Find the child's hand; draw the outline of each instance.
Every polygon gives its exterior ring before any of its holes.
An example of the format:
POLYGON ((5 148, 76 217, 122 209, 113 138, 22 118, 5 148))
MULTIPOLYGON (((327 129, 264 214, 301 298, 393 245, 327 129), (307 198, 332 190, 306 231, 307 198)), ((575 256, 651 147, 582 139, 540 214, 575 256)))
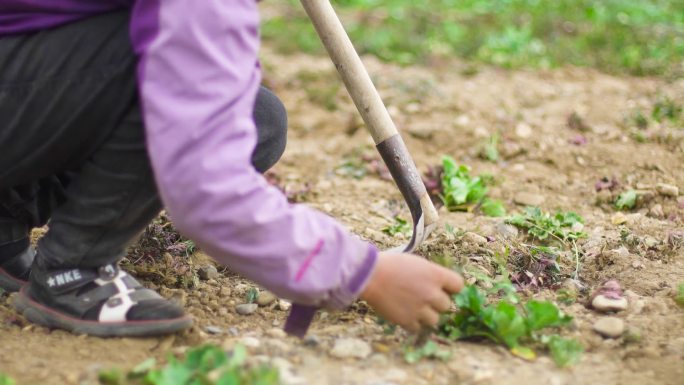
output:
POLYGON ((361 299, 367 301, 381 317, 388 321, 399 325, 412 332, 417 332, 426 327, 435 327, 439 320, 439 313, 448 311, 452 305, 451 294, 459 292, 463 286, 463 280, 460 275, 450 270, 416 256, 402 253, 380 253, 376 267, 365 289, 361 295, 361 299))

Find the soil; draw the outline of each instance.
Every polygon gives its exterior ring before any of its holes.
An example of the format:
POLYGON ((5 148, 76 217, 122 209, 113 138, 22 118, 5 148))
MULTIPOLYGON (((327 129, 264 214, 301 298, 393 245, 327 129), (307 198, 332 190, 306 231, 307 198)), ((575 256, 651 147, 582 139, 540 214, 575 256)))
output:
MULTIPOLYGON (((458 342, 445 347, 454 353, 450 361, 423 361, 412 366, 403 362, 402 347, 410 338, 401 331, 387 336, 363 302, 342 313, 320 312, 305 342, 284 336, 280 330, 287 314, 277 301, 246 316, 236 314, 235 305, 244 303, 247 291, 255 285, 220 268, 218 276, 187 289, 166 287, 145 279, 146 284, 184 303, 197 322, 190 332, 163 338, 131 339, 102 339, 73 335, 29 325, 10 308, 11 297, 0 298, 0 370, 14 377, 19 384, 92 384, 98 369, 114 367, 129 369, 151 356, 160 359, 206 341, 229 347, 240 341, 249 347, 252 354, 284 366, 288 383, 349 385, 394 384, 682 384, 684 366, 684 311, 672 300, 678 283, 684 282, 684 225, 684 128, 653 123, 642 133, 647 141, 636 140, 629 116, 639 108, 647 112, 663 94, 680 103, 684 103, 684 80, 669 82, 662 79, 615 77, 589 69, 567 68, 543 71, 510 71, 451 61, 424 67, 404 68, 383 63, 369 57, 363 58, 421 170, 439 164, 442 153, 471 166, 474 173, 492 173, 496 182, 489 195, 503 201, 510 213, 521 209, 515 196, 522 192, 536 196, 544 210, 572 210, 583 216, 588 237, 579 242, 583 255, 579 272, 580 298, 577 303, 560 306, 576 319, 569 335, 579 338, 587 349, 580 364, 561 370, 544 354, 534 362, 524 361, 488 343, 458 342), (629 308, 614 315, 627 324, 628 337, 606 340, 591 330, 594 322, 604 316, 582 305, 592 290, 608 278, 617 279, 628 292, 629 308), (635 188, 642 192, 636 209, 619 214, 610 203, 619 190, 596 192, 595 183, 605 177, 617 179, 622 189, 635 188), (333 344, 339 338, 360 338, 372 346, 369 357, 338 359, 329 354, 333 344), (481 145, 495 132, 501 133, 500 159, 495 164, 479 157, 481 145), (664 196, 655 188, 659 182, 679 187, 680 196, 664 196), (582 124, 567 124, 572 113, 581 118, 582 124)), ((397 213, 407 219, 409 214, 394 184, 372 173, 359 179, 341 175, 337 167, 356 152, 372 153, 372 143, 327 58, 302 55, 283 56, 264 48, 265 81, 283 100, 291 116, 288 150, 273 171, 290 191, 302 190, 299 199, 339 219, 355 233, 386 248, 405 241, 403 233, 393 237, 381 232, 397 213)), ((524 233, 508 240, 502 233, 502 220, 464 212, 451 213, 441 208, 440 226, 418 253, 430 257, 445 255, 461 264, 494 275, 490 257, 505 244, 524 241, 524 233), (444 230, 444 224, 489 238, 490 242, 477 245, 444 230)), ((198 268, 207 261, 199 251, 187 262, 198 268)), ((527 294, 554 299, 556 292, 546 289, 527 294)))

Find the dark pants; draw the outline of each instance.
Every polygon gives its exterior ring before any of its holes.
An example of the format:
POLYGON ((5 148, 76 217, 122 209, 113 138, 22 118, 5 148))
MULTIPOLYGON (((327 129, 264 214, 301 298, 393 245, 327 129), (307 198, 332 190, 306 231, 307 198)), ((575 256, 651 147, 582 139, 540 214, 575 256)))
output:
MULTIPOLYGON (((124 255, 125 249, 162 209, 146 150, 144 128, 137 92, 135 72, 136 62, 128 37, 128 12, 118 12, 99 16, 57 28, 32 34, 0 38, 0 245, 27 237, 29 229, 49 223, 49 232, 39 241, 37 262, 44 268, 81 267, 97 267, 117 260, 124 255)), ((262 88, 255 104, 255 118, 258 128, 258 144, 253 156, 253 165, 262 172, 271 167, 280 157, 285 148, 286 114, 280 101, 271 93, 262 88)))

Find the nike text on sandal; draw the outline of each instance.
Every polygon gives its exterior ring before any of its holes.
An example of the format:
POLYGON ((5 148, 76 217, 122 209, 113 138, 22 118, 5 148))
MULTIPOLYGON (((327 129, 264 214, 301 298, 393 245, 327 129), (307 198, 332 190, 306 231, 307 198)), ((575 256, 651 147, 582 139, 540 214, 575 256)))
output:
POLYGON ((148 336, 173 333, 192 326, 192 319, 185 315, 181 307, 163 298, 154 291, 144 288, 132 277, 114 265, 109 265, 96 269, 85 268, 44 271, 34 266, 28 285, 24 286, 14 301, 15 309, 30 321, 49 328, 60 328, 76 333, 103 337, 148 336))

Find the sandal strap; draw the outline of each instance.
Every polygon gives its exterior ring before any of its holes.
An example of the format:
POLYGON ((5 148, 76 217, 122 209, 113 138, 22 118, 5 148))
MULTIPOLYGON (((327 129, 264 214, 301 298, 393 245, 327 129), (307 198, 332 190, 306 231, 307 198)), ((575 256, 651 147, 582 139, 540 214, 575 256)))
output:
POLYGON ((127 321, 127 314, 130 309, 141 301, 163 299, 160 295, 149 289, 143 288, 141 284, 127 273, 122 270, 118 270, 117 274, 111 279, 106 279, 99 278, 94 282, 101 286, 97 290, 101 290, 102 294, 112 290, 115 291, 104 304, 100 310, 98 317, 99 322, 123 322, 127 321))

